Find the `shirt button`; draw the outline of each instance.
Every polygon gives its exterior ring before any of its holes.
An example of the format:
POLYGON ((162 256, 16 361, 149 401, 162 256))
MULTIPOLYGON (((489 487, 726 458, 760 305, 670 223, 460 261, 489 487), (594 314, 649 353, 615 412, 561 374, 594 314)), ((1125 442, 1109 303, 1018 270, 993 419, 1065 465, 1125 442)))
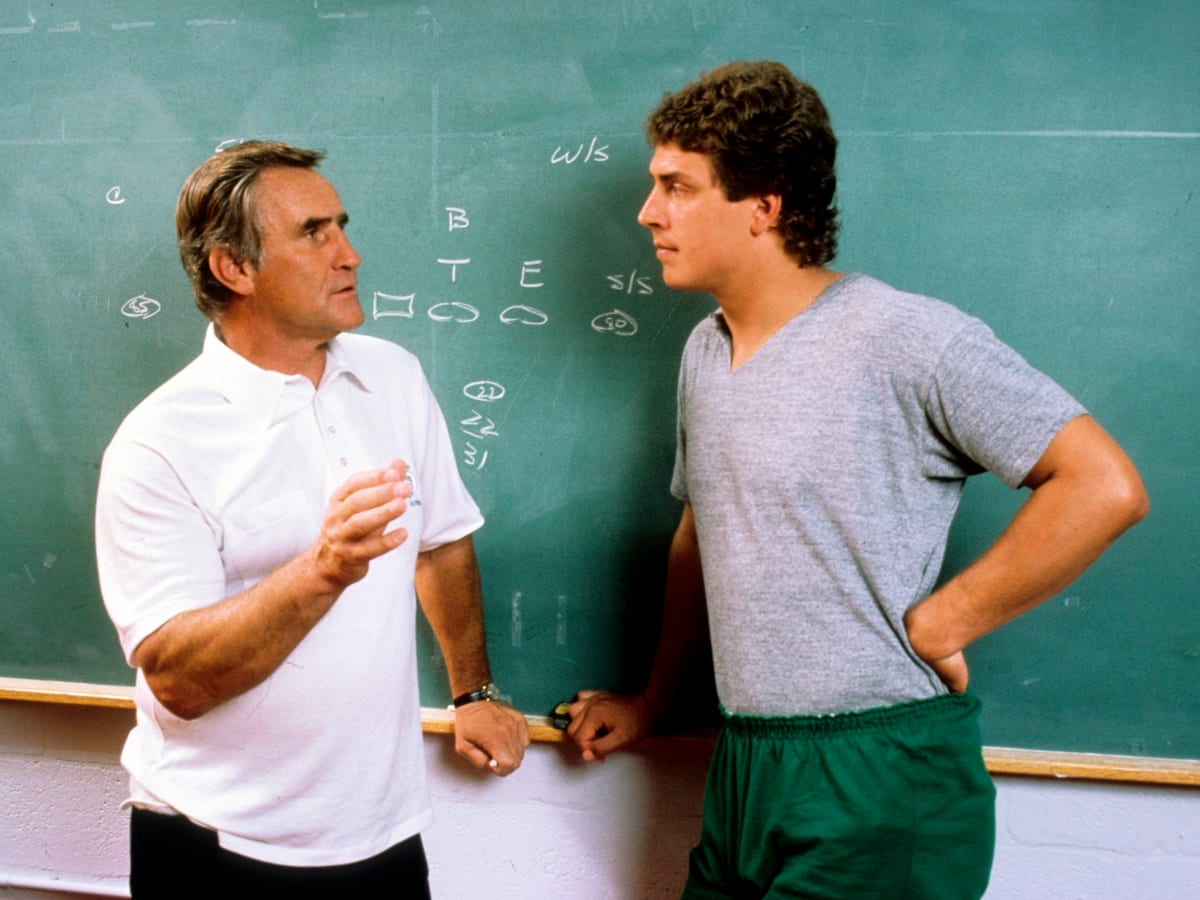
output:
POLYGON ((327 430, 331 434, 335 434, 336 432, 336 427, 332 425, 330 425, 327 430))
POLYGON ((339 461, 342 466, 344 467, 348 465, 348 462, 346 458, 342 457, 339 461))

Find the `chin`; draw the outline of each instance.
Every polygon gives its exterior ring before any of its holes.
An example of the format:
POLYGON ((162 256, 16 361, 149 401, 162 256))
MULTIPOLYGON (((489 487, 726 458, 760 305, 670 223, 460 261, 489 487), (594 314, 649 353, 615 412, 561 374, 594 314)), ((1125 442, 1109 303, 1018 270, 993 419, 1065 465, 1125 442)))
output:
POLYGON ((663 279, 663 283, 668 287, 674 290, 690 292, 704 291, 704 288, 692 282, 685 278, 677 277, 670 277, 664 272, 663 279))
POLYGON ((342 330, 347 331, 355 329, 362 325, 365 320, 365 315, 361 307, 356 300, 353 309, 346 309, 341 317, 342 330))
POLYGON ((678 290, 678 285, 680 281, 678 275, 669 271, 667 267, 663 265, 661 272, 661 278, 665 286, 678 290))

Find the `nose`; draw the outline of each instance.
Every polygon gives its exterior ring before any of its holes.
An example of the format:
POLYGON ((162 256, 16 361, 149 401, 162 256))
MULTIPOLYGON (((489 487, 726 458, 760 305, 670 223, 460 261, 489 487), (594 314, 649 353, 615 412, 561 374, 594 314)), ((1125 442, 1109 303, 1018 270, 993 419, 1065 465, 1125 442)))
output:
POLYGON ((339 251, 336 257, 336 267, 343 268, 355 269, 361 264, 361 258, 353 246, 345 232, 339 228, 340 244, 339 251))
POLYGON ((661 224, 660 205, 658 199, 659 189, 656 187, 651 189, 637 216, 637 223, 645 227, 651 228, 657 225, 661 224))

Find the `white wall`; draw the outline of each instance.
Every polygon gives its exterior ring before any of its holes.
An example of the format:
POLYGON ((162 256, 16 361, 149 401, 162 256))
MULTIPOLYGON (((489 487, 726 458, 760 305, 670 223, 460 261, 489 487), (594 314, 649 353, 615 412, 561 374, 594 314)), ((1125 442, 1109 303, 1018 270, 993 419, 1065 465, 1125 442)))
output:
MULTIPOLYGON (((686 852, 698 833, 703 778, 710 747, 706 742, 675 739, 650 742, 642 752, 612 758, 600 766, 582 766, 563 745, 534 745, 521 772, 506 780, 480 775, 456 760, 448 737, 428 736, 426 741, 437 822, 425 835, 437 900, 519 900, 572 896, 588 900, 655 900, 677 896, 686 864, 686 852), (456 865, 465 854, 474 862, 456 865)), ((127 711, 0 701, 0 899, 40 900, 91 895, 125 896, 127 818, 116 809, 124 796, 125 778, 116 759, 133 714, 127 711)), ((1013 778, 999 778, 997 859, 987 900, 1195 900, 1200 897, 1200 792, 1194 789, 1013 778)))

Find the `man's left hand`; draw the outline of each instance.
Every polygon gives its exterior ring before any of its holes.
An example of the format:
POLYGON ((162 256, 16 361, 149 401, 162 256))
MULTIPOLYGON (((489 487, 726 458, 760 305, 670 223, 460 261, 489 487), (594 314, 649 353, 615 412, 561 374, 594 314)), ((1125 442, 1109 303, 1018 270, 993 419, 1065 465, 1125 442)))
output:
POLYGON ((455 712, 455 750, 476 766, 499 776, 509 775, 519 767, 530 740, 525 716, 513 707, 494 701, 480 701, 458 707, 455 712))

